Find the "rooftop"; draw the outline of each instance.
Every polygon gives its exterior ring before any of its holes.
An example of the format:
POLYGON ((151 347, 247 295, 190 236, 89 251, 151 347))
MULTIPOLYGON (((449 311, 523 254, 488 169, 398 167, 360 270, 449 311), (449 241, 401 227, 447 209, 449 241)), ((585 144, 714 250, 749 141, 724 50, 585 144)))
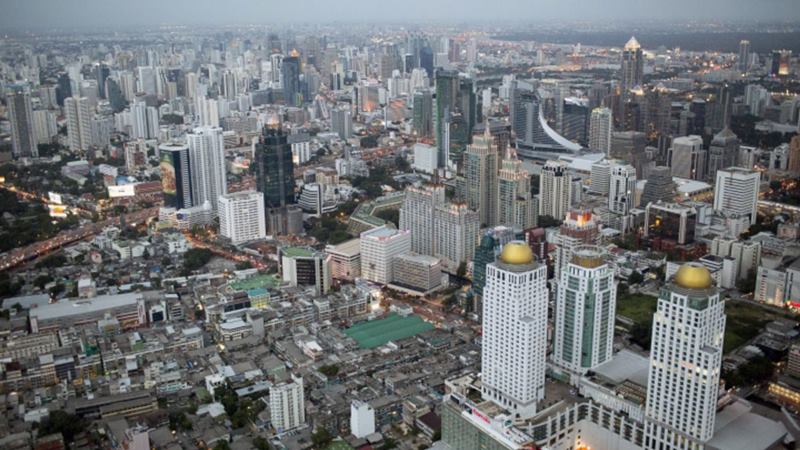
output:
POLYGON ((63 300, 58 302, 38 306, 29 310, 29 317, 41 320, 45 320, 68 316, 91 313, 121 307, 133 305, 142 297, 142 293, 126 293, 114 295, 105 295, 99 296, 89 299, 75 301, 63 300))
POLYGON ((261 275, 231 283, 230 285, 233 290, 238 290, 247 291, 260 288, 275 288, 280 286, 281 282, 280 278, 274 275, 261 275))
POLYGON ((303 247, 281 247, 281 252, 284 256, 292 258, 299 257, 312 257, 314 254, 313 250, 303 247))
POLYGON ((417 335, 432 329, 433 325, 423 320, 418 316, 414 315, 403 317, 397 314, 391 313, 386 318, 372 321, 363 322, 353 326, 345 330, 345 334, 357 341, 358 345, 362 348, 368 349, 378 347, 384 345, 389 342, 403 339, 417 335))
POLYGON ((347 256, 354 256, 360 254, 360 239, 356 238, 344 242, 337 245, 328 245, 325 249, 327 253, 332 254, 337 254, 347 256))

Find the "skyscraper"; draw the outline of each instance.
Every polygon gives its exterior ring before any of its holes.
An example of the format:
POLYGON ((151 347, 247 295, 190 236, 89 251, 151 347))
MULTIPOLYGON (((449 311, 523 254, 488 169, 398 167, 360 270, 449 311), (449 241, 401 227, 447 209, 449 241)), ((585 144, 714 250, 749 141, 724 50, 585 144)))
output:
POLYGON ((196 114, 198 119, 198 123, 200 126, 219 127, 220 123, 219 118, 219 105, 216 99, 209 99, 202 95, 198 95, 195 102, 196 108, 196 114))
POLYGON ((670 172, 670 168, 666 166, 656 166, 651 171, 648 177, 642 194, 640 206, 645 207, 651 202, 655 203, 660 201, 667 202, 674 201, 675 193, 674 183, 670 172))
POLYGON ((674 139, 672 144, 671 171, 672 176, 688 179, 701 180, 705 178, 705 161, 707 152, 703 147, 703 141, 701 136, 694 135, 679 137, 674 139))
POLYGON ((614 279, 614 271, 605 263, 603 252, 599 246, 582 246, 574 249, 572 253, 572 260, 563 271, 559 273, 560 279, 558 285, 555 312, 555 332, 553 358, 558 365, 572 372, 584 373, 610 360, 613 352, 616 300, 616 283, 614 279))
POLYGON ((461 154, 468 143, 474 127, 476 118, 476 99, 474 91, 474 83, 469 79, 461 78, 457 71, 438 69, 435 74, 436 94, 436 114, 434 119, 436 128, 436 140, 439 151, 439 161, 440 167, 446 167, 449 161, 456 164, 460 163, 461 154), (452 129, 454 122, 463 125, 464 130, 455 137, 452 129))
POLYGON ((422 137, 433 137, 433 103, 432 94, 430 89, 419 89, 413 93, 413 129, 417 136, 422 137))
POLYGON ((160 159, 160 167, 163 195, 164 193, 164 206, 179 209, 189 208, 197 205, 193 202, 192 193, 192 179, 191 168, 189 158, 189 147, 181 143, 167 143, 159 145, 160 159))
POLYGON ((792 138, 790 142, 790 146, 788 162, 787 170, 794 174, 800 174, 800 135, 797 135, 792 138))
POLYGON ((205 128, 195 128, 192 133, 187 134, 187 138, 192 179, 192 194, 193 202, 197 205, 203 204, 206 200, 210 202, 213 211, 217 211, 218 197, 227 193, 226 166, 222 128, 203 127, 205 128))
POLYGON ((291 56, 284 58, 281 63, 281 84, 285 101, 288 106, 297 106, 301 105, 303 101, 300 86, 300 61, 299 56, 295 50, 291 56))
POLYGON ((441 258, 444 271, 456 274, 462 264, 466 265, 472 259, 474 251, 478 244, 480 225, 478 214, 463 204, 447 204, 436 208, 433 221, 435 245, 434 250, 434 256, 441 258))
POLYGON ((270 392, 269 401, 271 422, 277 432, 281 433, 301 427, 305 424, 305 410, 303 378, 299 376, 292 375, 291 380, 280 383, 271 387, 270 392))
POLYGON ((257 239, 264 239, 266 235, 266 220, 262 193, 255 191, 243 191, 229 194, 220 195, 218 201, 220 228, 220 235, 226 237, 235 245, 257 239))
POLYGON ((609 202, 608 206, 610 211, 615 214, 626 215, 635 207, 634 200, 636 188, 636 172, 633 166, 629 165, 614 164, 611 169, 610 179, 609 202))
POLYGON ((411 237, 409 231, 397 230, 386 226, 382 226, 361 233, 360 238, 361 264, 361 276, 366 280, 381 284, 390 284, 393 280, 393 261, 394 257, 411 252, 411 237))
POLYGON ((498 260, 487 266, 483 303, 482 377, 481 389, 483 398, 494 402, 510 411, 515 418, 528 418, 534 416, 538 409, 537 403, 544 398, 547 343, 547 319, 548 291, 546 285, 547 271, 546 266, 537 263, 529 246, 520 240, 506 244, 498 260))
POLYGON ((745 73, 748 71, 749 67, 750 54, 751 50, 751 45, 749 40, 741 40, 739 45, 738 66, 740 72, 745 73))
POLYGON ((539 207, 539 216, 548 215, 560 221, 565 216, 570 207, 572 194, 572 177, 568 170, 566 161, 548 161, 542 169, 540 176, 540 187, 539 194, 540 198, 539 207))
POLYGON ((717 171, 714 193, 714 209, 729 214, 748 215, 751 224, 755 224, 757 219, 758 195, 760 188, 760 172, 736 167, 730 167, 726 169, 717 171))
POLYGON ((295 203, 294 190, 294 166, 292 158, 291 148, 286 135, 277 123, 273 123, 264 127, 255 148, 255 156, 257 189, 264 194, 264 201, 266 209, 277 208, 295 203))
POLYGON ((613 119, 611 110, 609 108, 599 107, 592 110, 590 118, 589 141, 589 149, 596 150, 602 152, 608 155, 611 148, 611 137, 613 129, 613 119))
POLYGON ((64 106, 67 123, 68 140, 71 151, 88 151, 91 144, 91 117, 89 101, 84 97, 70 97, 65 99, 64 106))
POLYGON ((473 144, 468 145, 464 158, 465 198, 468 206, 479 214, 481 226, 494 226, 497 222, 497 193, 498 153, 487 127, 484 135, 475 137, 473 144))
POLYGON ((572 210, 567 215, 560 227, 558 232, 553 237, 553 243, 555 247, 554 262, 553 270, 554 269, 556 283, 560 280, 561 274, 566 268, 568 264, 572 259, 574 249, 585 245, 595 245, 599 244, 600 234, 600 225, 599 218, 591 213, 589 210, 572 210))
POLYGON ((711 438, 714 432, 725 326, 724 302, 714 285, 709 270, 699 263, 689 263, 682 265, 675 275, 662 289, 653 319, 652 342, 645 413, 645 449, 669 449, 701 448, 702 444, 711 438), (686 441, 698 443, 690 446, 686 441))
POLYGON ((740 144, 738 137, 726 126, 722 131, 716 134, 710 144, 708 152, 708 179, 716 179, 716 174, 718 170, 730 167, 735 166, 740 144))
POLYGON ((434 214, 436 208, 445 204, 445 190, 443 186, 433 185, 434 186, 410 187, 406 188, 404 201, 399 213, 399 229, 411 231, 411 250, 422 255, 433 255, 435 251, 434 214))
POLYGON ((337 133, 341 139, 349 139, 353 134, 352 116, 348 105, 341 105, 331 109, 331 130, 337 133))
POLYGON ((512 149, 506 151, 506 157, 502 160, 501 168, 498 174, 498 184, 497 191, 498 195, 497 206, 497 223, 503 225, 522 230, 535 227, 537 222, 538 212, 538 203, 531 192, 531 180, 528 171, 522 168, 522 163, 516 156, 512 149))
POLYGON ((6 97, 6 103, 8 108, 9 118, 11 123, 12 153, 15 158, 26 157, 38 157, 38 150, 36 138, 34 132, 34 125, 32 105, 29 91, 20 87, 16 89, 6 97))
POLYGON ((639 43, 634 37, 632 37, 625 45, 622 52, 621 75, 621 86, 624 94, 631 89, 642 84, 644 71, 644 59, 643 52, 639 43))

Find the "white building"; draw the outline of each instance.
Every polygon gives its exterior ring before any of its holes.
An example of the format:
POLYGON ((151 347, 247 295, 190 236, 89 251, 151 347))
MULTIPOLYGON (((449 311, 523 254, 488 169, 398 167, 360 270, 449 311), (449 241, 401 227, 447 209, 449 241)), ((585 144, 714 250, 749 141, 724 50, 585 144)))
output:
POLYGON ((350 423, 351 433, 357 438, 361 439, 375 432, 375 410, 366 402, 362 402, 358 400, 354 400, 351 404, 351 410, 350 423))
POLYGON ((539 207, 539 216, 547 215, 560 220, 567 214, 570 207, 572 195, 572 176, 568 171, 568 164, 563 161, 548 161, 542 169, 540 176, 540 187, 539 194, 540 198, 539 207))
POLYGON ((654 315, 647 396, 645 412, 646 448, 673 450, 699 448, 713 436, 716 413, 725 326, 724 302, 714 285, 708 269, 699 263, 688 263, 681 267, 659 297, 657 309, 654 315))
POLYGON ((220 228, 220 235, 230 239, 234 245, 253 240, 264 239, 266 235, 266 223, 263 196, 262 192, 252 191, 245 191, 218 196, 220 228))
POLYGON ((74 151, 87 151, 91 144, 91 114, 89 102, 85 97, 71 97, 64 100, 64 106, 67 123, 68 140, 70 149, 74 151))
POLYGON ((707 151, 703 147, 703 141, 701 136, 694 135, 678 137, 674 139, 671 150, 671 172, 672 176, 682 178, 696 180, 700 180, 705 178, 705 163, 707 151))
POLYGON ((590 184, 589 191, 606 196, 609 194, 610 184, 611 162, 605 159, 594 163, 591 167, 590 184))
POLYGON ((222 128, 203 127, 194 129, 192 133, 187 134, 187 141, 189 149, 189 154, 192 189, 192 197, 194 204, 201 204, 207 200, 211 203, 212 208, 215 212, 219 209, 217 203, 219 197, 227 193, 226 164, 222 128))
POLYGON ((608 155, 611 147, 611 138, 613 129, 612 116, 612 111, 608 108, 602 107, 598 107, 591 112, 589 128, 589 149, 596 150, 602 152, 608 155))
POLYGON ((634 200, 636 189, 636 171, 634 167, 630 165, 615 165, 611 167, 608 204, 609 211, 616 214, 627 215, 632 208, 636 207, 634 200))
POLYGON ((360 238, 361 262, 361 276, 366 280, 381 284, 388 284, 393 280, 392 261, 394 257, 411 251, 411 239, 410 232, 393 229, 386 226, 382 226, 361 233, 360 238))
POLYGON ((399 228, 411 232, 411 250, 416 253, 427 255, 433 255, 435 250, 434 215, 436 208, 445 204, 445 191, 444 186, 438 185, 429 186, 411 187, 406 188, 404 200, 399 212, 399 228))
POLYGON ((614 279, 614 271, 605 263, 603 253, 600 247, 584 246, 573 249, 572 260, 561 273, 556 302, 554 350, 552 356, 556 364, 574 373, 584 373, 612 360, 616 302, 616 283, 614 279))
POLYGON ((270 390, 269 401, 272 424, 277 433, 282 433, 302 427, 305 423, 305 414, 304 395, 303 378, 292 375, 292 381, 283 383, 273 386, 270 390))
POLYGON ((200 95, 196 98, 195 107, 199 126, 219 127, 220 123, 219 119, 220 117, 218 100, 212 99, 207 99, 204 95, 200 95))
POLYGON ((714 193, 714 210, 749 216, 751 224, 756 224, 758 196, 760 185, 760 172, 736 167, 732 167, 717 171, 714 193))
POLYGON ((433 231, 435 241, 434 250, 434 256, 441 258, 444 271, 456 274, 461 264, 466 264, 472 260, 475 249, 479 243, 480 219, 478 213, 470 209, 464 204, 448 204, 436 208, 434 212, 433 231))
POLYGON ((58 128, 55 115, 52 111, 46 110, 33 110, 33 122, 34 134, 37 144, 46 144, 51 143, 53 138, 58 135, 58 128))
POLYGON ((413 168, 420 172, 428 174, 434 174, 438 167, 438 149, 434 146, 417 142, 414 146, 414 157, 413 168))
POLYGON ((546 286, 547 268, 537 263, 529 246, 525 242, 514 241, 506 244, 497 262, 487 265, 483 304, 482 379, 482 395, 484 399, 491 400, 508 410, 517 417, 528 418, 537 414, 537 403, 544 399, 547 343, 547 323, 548 291, 546 286))
POLYGON ((326 245, 325 252, 330 256, 331 272, 332 278, 342 280, 352 281, 361 276, 361 266, 360 239, 352 239, 337 245, 326 245))

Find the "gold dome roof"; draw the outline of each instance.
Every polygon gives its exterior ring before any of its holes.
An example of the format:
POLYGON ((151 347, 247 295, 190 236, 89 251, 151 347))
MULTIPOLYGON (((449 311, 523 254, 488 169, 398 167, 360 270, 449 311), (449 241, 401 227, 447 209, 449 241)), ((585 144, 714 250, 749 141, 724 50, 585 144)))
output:
POLYGON ((512 241, 505 245, 500 255, 500 259, 503 263, 516 265, 519 264, 528 264, 534 261, 534 256, 532 250, 525 242, 519 241, 512 241))
POLYGON ((678 286, 689 289, 705 289, 711 287, 713 282, 710 272, 706 267, 698 263, 686 263, 680 267, 674 276, 674 281, 678 286))

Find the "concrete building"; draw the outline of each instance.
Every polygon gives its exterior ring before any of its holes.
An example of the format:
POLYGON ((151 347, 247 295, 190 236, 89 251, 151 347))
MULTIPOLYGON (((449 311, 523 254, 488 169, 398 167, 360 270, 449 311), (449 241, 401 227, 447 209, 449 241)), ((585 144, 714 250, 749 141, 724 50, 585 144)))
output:
POLYGON ((270 414, 272 424, 275 431, 279 434, 305 426, 305 398, 304 393, 303 378, 292 375, 291 381, 284 382, 273 386, 270 390, 269 400, 270 414))
POLYGON ((409 290, 414 293, 425 294, 435 291, 441 286, 442 276, 442 267, 440 259, 432 256, 407 253, 395 257, 393 261, 393 278, 392 285, 400 288, 404 290, 409 290))
POLYGON ((703 141, 701 136, 692 135, 680 137, 674 139, 670 150, 671 154, 671 175, 674 177, 696 180, 701 180, 705 179, 706 173, 706 156, 707 152, 703 147, 703 141))
POLYGON ((230 194, 222 195, 218 197, 220 229, 220 235, 227 238, 235 245, 254 240, 266 239, 266 220, 264 211, 263 194, 256 191, 243 191, 230 194))
POLYGON ((634 167, 630 165, 618 165, 614 164, 611 168, 608 204, 609 211, 616 214, 627 215, 632 208, 636 207, 634 200, 636 189, 636 171, 634 167))
POLYGON ((589 191, 593 193, 605 196, 609 195, 610 183, 610 178, 612 163, 611 161, 604 159, 591 164, 590 183, 589 191))
POLYGON ((556 276, 556 281, 560 280, 562 272, 566 270, 567 266, 573 259, 573 249, 587 245, 598 245, 600 237, 600 219, 588 210, 574 210, 569 212, 559 229, 558 233, 553 236, 553 244, 555 245, 554 272, 556 276))
POLYGON ((355 399, 351 404, 350 423, 351 434, 357 438, 361 439, 375 432, 375 411, 367 402, 363 402, 355 399))
POLYGON ((360 237, 361 271, 362 278, 380 284, 389 284, 393 278, 393 269, 392 264, 394 257, 411 251, 411 237, 409 231, 396 230, 385 226, 381 226, 361 233, 360 237))
POLYGON ((675 184, 672 178, 670 168, 666 166, 656 166, 651 170, 641 196, 640 206, 645 207, 652 202, 669 202, 674 200, 675 196, 675 184))
POLYGON ((684 245, 693 243, 695 239, 695 235, 697 219, 697 213, 694 208, 675 203, 667 203, 659 202, 657 203, 650 203, 646 208, 644 231, 644 236, 650 238, 658 238, 664 240, 671 241, 678 245, 684 245))
POLYGON ((612 360, 616 304, 616 283, 614 279, 614 271, 605 263, 603 251, 599 247, 589 246, 581 246, 572 250, 572 259, 565 270, 561 272, 558 286, 555 311, 555 332, 553 358, 557 365, 573 373, 582 374, 612 360))
POLYGON ((749 217, 751 224, 756 224, 758 204, 758 195, 760 188, 760 172, 736 167, 717 170, 714 194, 714 210, 733 213, 749 217))
POLYGON ((91 113, 89 101, 86 97, 71 97, 64 100, 64 107, 67 124, 68 141, 70 149, 74 151, 87 151, 91 145, 91 113))
POLYGON ((589 130, 589 148, 609 155, 611 147, 611 139, 613 128, 613 119, 612 112, 609 108, 599 107, 591 111, 589 130))
POLYGON ((469 208, 478 212, 481 226, 494 226, 497 222, 497 194, 498 184, 497 179, 499 154, 487 127, 484 135, 474 137, 473 144, 468 145, 464 156, 465 200, 469 208))
POLYGON ((524 230, 535 227, 537 223, 538 211, 538 201, 531 193, 531 181, 529 171, 522 169, 522 163, 512 151, 507 151, 500 168, 497 178, 498 185, 497 192, 498 196, 497 205, 497 224, 524 230))
POLYGON ((203 127, 205 128, 195 128, 192 133, 187 134, 188 149, 191 171, 192 198, 194 204, 201 204, 209 200, 214 212, 218 211, 218 198, 227 193, 226 165, 222 128, 203 127))
POLYGON ((20 88, 13 91, 6 96, 6 103, 8 110, 8 117, 11 123, 11 133, 12 153, 15 158, 25 157, 30 158, 34 158, 38 157, 37 139, 34 130, 34 119, 30 91, 20 88))
POLYGON ((337 245, 327 245, 325 249, 326 254, 330 257, 331 275, 333 279, 347 281, 351 281, 361 276, 361 266, 360 239, 352 239, 337 245))
POLYGON ((484 399, 491 400, 512 412, 515 417, 526 418, 534 416, 538 410, 538 402, 544 399, 547 343, 547 315, 548 291, 546 286, 547 268, 537 263, 529 246, 522 241, 513 241, 505 246, 497 262, 488 265, 483 300, 482 381, 482 395, 484 399))
POLYGON ((418 171, 427 174, 434 174, 438 168, 438 149, 434 146, 422 143, 416 143, 414 146, 414 157, 413 168, 418 171))
POLYGON ((563 161, 548 161, 543 168, 540 177, 540 189, 539 216, 547 215, 559 220, 565 216, 571 205, 572 191, 572 176, 568 171, 567 163, 563 161))
POLYGON ((468 264, 472 259, 474 250, 478 244, 480 225, 480 220, 477 212, 473 211, 464 204, 449 204, 435 208, 433 222, 435 243, 434 250, 434 256, 441 258, 443 269, 450 273, 457 273, 460 266, 468 264))
POLYGON ((314 286, 316 295, 326 295, 330 289, 331 281, 331 275, 329 258, 325 253, 313 251, 313 249, 301 247, 280 247, 278 253, 283 281, 288 283, 292 286, 314 286))
POLYGON ((29 310, 28 314, 32 333, 36 333, 66 329, 70 327, 97 326, 97 322, 108 315, 119 324, 121 329, 131 329, 140 327, 147 323, 144 300, 142 293, 127 293, 114 295, 103 295, 77 301, 62 300, 58 302, 46 304, 29 310))
POLYGON ((435 209, 445 205, 445 187, 440 185, 427 185, 418 187, 412 186, 406 188, 404 200, 399 212, 399 228, 411 232, 411 250, 422 255, 433 255, 435 251, 436 239, 434 224, 435 209))

